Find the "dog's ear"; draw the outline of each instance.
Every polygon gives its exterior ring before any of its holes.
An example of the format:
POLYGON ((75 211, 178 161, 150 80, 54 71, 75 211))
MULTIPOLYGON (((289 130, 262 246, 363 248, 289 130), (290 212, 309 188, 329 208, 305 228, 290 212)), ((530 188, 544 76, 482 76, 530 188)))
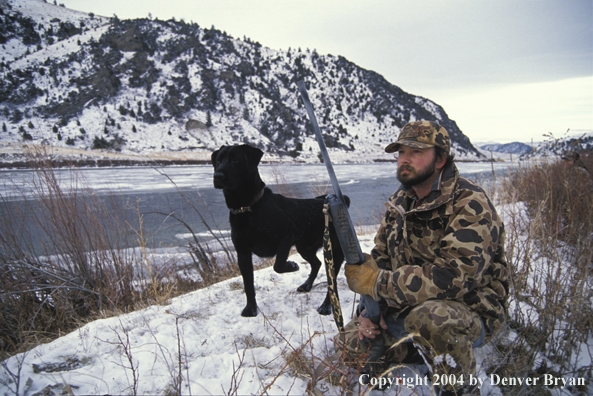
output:
POLYGON ((245 145, 242 145, 244 151, 246 155, 246 157, 248 168, 253 168, 257 167, 263 155, 263 151, 255 147, 249 145, 243 144, 245 145))
POLYGON ((216 164, 216 159, 220 151, 220 149, 216 149, 211 155, 211 162, 214 167, 216 164))

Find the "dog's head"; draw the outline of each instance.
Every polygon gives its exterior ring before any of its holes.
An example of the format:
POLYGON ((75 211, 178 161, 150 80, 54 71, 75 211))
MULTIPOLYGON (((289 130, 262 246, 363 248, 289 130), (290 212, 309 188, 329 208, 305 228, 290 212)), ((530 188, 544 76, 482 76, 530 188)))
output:
POLYGON ((257 173, 257 168, 263 155, 263 151, 255 147, 244 144, 243 145, 223 146, 219 149, 213 152, 211 156, 211 161, 214 168, 214 187, 218 189, 235 189, 241 182, 245 182, 247 177, 257 173))

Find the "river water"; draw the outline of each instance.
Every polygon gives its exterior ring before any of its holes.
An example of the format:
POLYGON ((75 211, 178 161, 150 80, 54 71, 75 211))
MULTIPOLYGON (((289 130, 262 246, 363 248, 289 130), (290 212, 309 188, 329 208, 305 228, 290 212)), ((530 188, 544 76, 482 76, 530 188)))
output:
MULTIPOLYGON (((209 238, 208 229, 229 230, 228 211, 224 202, 222 191, 214 189, 212 183, 213 167, 206 165, 188 166, 99 168, 55 169, 51 175, 63 191, 80 199, 86 197, 96 197, 106 204, 111 212, 126 217, 126 225, 135 230, 139 229, 139 213, 142 219, 143 235, 149 247, 186 246, 189 229, 202 238, 209 238), (183 223, 174 218, 182 219, 183 223)), ((379 223, 384 210, 384 203, 399 186, 396 176, 396 163, 386 163, 334 165, 334 169, 343 193, 351 198, 350 214, 355 225, 374 225, 379 223)), ((0 174, 0 215, 4 219, 3 224, 9 223, 18 228, 20 233, 29 235, 39 254, 48 252, 41 249, 50 245, 51 235, 35 224, 47 209, 39 200, 39 174, 31 170, 2 170, 0 174)), ((274 164, 262 164, 259 171, 265 183, 275 192, 299 198, 308 198, 332 191, 324 165, 274 164)), ((493 168, 492 163, 478 163, 461 162, 457 163, 461 174, 473 180, 483 182, 492 178, 493 168)), ((494 173, 499 176, 516 163, 494 163, 494 173)), ((137 244, 137 238, 132 238, 127 243, 131 245, 137 244)))

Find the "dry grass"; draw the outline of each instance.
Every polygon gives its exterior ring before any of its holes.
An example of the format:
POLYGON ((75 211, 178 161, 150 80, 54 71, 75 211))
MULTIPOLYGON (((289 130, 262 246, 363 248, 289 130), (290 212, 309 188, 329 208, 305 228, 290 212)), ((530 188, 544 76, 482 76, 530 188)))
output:
MULTIPOLYGON (((591 379, 592 372, 591 359, 592 350, 587 346, 593 327, 593 199, 593 185, 590 174, 581 169, 571 168, 559 162, 551 164, 541 164, 518 168, 502 181, 502 196, 507 234, 506 248, 512 276, 510 322, 510 332, 513 337, 500 339, 498 347, 503 363, 489 370, 502 376, 523 377, 540 377, 547 374, 591 379)), ((505 394, 520 395, 545 395, 550 391, 544 387, 532 387, 505 387, 505 394)))
POLYGON ((35 193, 30 197, 24 193, 17 204, 3 200, 3 212, 0 218, 0 332, 0 359, 28 350, 40 343, 47 342, 73 330, 90 321, 108 316, 118 315, 156 304, 163 304, 175 297, 238 274, 227 245, 227 260, 208 261, 208 266, 201 265, 205 258, 214 258, 212 252, 201 246, 198 238, 188 249, 196 268, 203 278, 197 282, 179 275, 180 259, 174 256, 166 262, 156 263, 148 249, 139 207, 126 202, 118 195, 100 198, 90 190, 76 169, 71 169, 69 181, 58 180, 47 153, 40 151, 30 154, 36 165, 32 186, 35 193), (196 256, 196 252, 201 252, 201 257, 196 256))

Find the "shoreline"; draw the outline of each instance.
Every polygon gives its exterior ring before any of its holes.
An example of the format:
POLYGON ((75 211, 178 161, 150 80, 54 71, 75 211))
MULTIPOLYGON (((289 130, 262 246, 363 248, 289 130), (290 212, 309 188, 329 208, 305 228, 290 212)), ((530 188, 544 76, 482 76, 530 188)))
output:
MULTIPOLYGON (((211 160, 171 159, 147 159, 143 160, 139 159, 92 159, 94 158, 83 159, 51 158, 51 169, 70 168, 93 168, 116 167, 139 167, 162 166, 211 165, 211 160)), ((38 160, 16 160, 14 161, 0 161, 0 170, 18 170, 33 169, 37 168, 38 160)), ((310 164, 303 161, 276 161, 262 160, 260 164, 276 164, 280 163, 295 164, 310 164)), ((478 163, 507 162, 503 160, 484 160, 480 161, 476 160, 456 160, 456 162, 478 163)), ((360 163, 396 163, 397 160, 375 159, 368 162, 360 163)), ((355 164, 350 162, 344 163, 335 161, 333 165, 342 164, 355 164)))
MULTIPOLYGON (((18 143, 0 144, 0 170, 6 170, 33 169, 37 168, 40 161, 48 161, 50 168, 89 168, 122 167, 176 166, 198 165, 211 165, 211 151, 204 151, 128 153, 99 150, 87 150, 74 148, 18 143)), ((261 161, 262 164, 301 164, 320 163, 295 159, 289 156, 280 156, 273 154, 265 154, 261 161)), ((342 161, 338 158, 331 159, 333 164, 396 163, 397 159, 378 156, 359 161, 354 160, 342 161)), ((456 162, 473 162, 478 163, 507 162, 503 159, 497 158, 480 160, 476 159, 462 159, 456 158, 456 162)))

